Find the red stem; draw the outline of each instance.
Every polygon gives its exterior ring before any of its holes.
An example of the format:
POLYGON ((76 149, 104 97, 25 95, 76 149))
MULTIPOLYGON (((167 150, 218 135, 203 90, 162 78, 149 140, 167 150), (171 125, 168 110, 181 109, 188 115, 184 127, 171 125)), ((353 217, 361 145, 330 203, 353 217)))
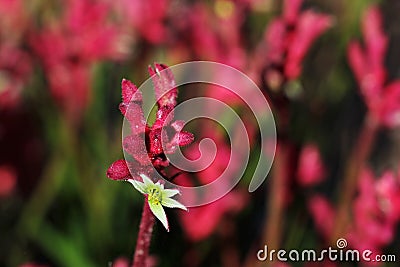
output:
POLYGON ((146 197, 144 202, 141 220, 139 228, 139 232, 137 240, 133 262, 132 267, 143 267, 147 266, 147 262, 149 255, 149 250, 153 228, 155 220, 154 216, 151 211, 146 197))

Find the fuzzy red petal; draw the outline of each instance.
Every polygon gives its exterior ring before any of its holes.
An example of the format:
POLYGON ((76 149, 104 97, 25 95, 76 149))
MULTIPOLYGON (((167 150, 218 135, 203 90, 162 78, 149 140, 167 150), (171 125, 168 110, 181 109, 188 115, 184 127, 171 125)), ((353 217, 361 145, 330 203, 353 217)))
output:
POLYGON ((149 147, 149 151, 152 156, 155 156, 163 153, 163 148, 162 143, 169 139, 168 138, 166 135, 166 131, 163 131, 162 128, 158 128, 150 131, 148 135, 149 147))
POLYGON ((179 133, 179 140, 178 142, 179 146, 183 146, 188 145, 194 141, 194 135, 191 133, 186 131, 182 131, 180 132, 179 133))
POLYGON ((146 166, 149 162, 148 155, 146 150, 145 143, 142 137, 138 135, 131 135, 124 138, 123 142, 123 146, 124 150, 128 153, 136 160, 141 164, 146 166))
POLYGON ((156 120, 153 125, 153 129, 160 128, 169 125, 173 117, 173 113, 170 115, 171 112, 173 112, 173 106, 160 106, 156 114, 156 120), (167 119, 168 117, 168 121, 167 119))
POLYGON ((172 106, 172 107, 176 106, 177 100, 177 89, 175 84, 175 80, 172 71, 168 67, 162 64, 157 64, 156 62, 154 69, 149 66, 149 72, 153 81, 155 92, 155 96, 159 107, 166 106, 172 106))
POLYGON ((114 180, 123 180, 127 179, 132 178, 127 164, 125 160, 121 159, 116 161, 108 168, 107 173, 107 177, 114 180))
POLYGON ((122 93, 122 99, 123 103, 128 103, 132 101, 142 101, 142 96, 140 91, 138 91, 138 88, 130 81, 126 79, 122 79, 121 85, 122 93))
MULTIPOLYGON (((131 102, 125 113, 125 117, 128 121, 130 123, 131 133, 132 134, 140 134, 145 132, 146 122, 143 112, 142 107, 134 102, 131 102)), ((121 103, 120 108, 121 109, 122 104, 124 103, 121 103)))

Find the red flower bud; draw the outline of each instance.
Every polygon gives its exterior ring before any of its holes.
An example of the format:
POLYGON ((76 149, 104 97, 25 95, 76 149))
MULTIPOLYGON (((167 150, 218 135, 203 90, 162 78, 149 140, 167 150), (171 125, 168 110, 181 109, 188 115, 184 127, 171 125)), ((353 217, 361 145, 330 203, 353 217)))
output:
POLYGON ((108 168, 107 173, 107 177, 114 180, 123 180, 127 179, 132 178, 127 164, 125 160, 124 160, 121 159, 116 161, 108 168))

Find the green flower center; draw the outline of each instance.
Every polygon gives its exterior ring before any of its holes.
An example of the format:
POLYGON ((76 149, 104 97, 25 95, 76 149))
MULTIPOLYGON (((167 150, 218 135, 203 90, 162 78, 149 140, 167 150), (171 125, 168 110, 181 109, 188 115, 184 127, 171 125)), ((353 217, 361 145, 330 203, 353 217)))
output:
POLYGON ((152 204, 157 205, 161 203, 162 199, 162 193, 158 188, 154 188, 154 187, 149 189, 148 197, 148 201, 152 204))

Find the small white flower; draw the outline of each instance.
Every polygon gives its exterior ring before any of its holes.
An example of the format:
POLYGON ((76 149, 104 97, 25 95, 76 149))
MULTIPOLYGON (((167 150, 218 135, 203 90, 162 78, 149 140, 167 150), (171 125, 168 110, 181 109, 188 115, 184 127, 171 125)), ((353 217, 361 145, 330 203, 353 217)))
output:
POLYGON ((152 212, 163 224, 167 231, 169 231, 169 227, 168 222, 163 206, 170 208, 179 208, 187 211, 187 208, 182 204, 171 198, 176 195, 179 194, 179 190, 173 189, 165 189, 163 184, 159 182, 155 183, 149 178, 146 175, 142 174, 140 175, 144 181, 142 182, 135 180, 129 179, 128 181, 141 193, 147 196, 149 206, 152 212))

